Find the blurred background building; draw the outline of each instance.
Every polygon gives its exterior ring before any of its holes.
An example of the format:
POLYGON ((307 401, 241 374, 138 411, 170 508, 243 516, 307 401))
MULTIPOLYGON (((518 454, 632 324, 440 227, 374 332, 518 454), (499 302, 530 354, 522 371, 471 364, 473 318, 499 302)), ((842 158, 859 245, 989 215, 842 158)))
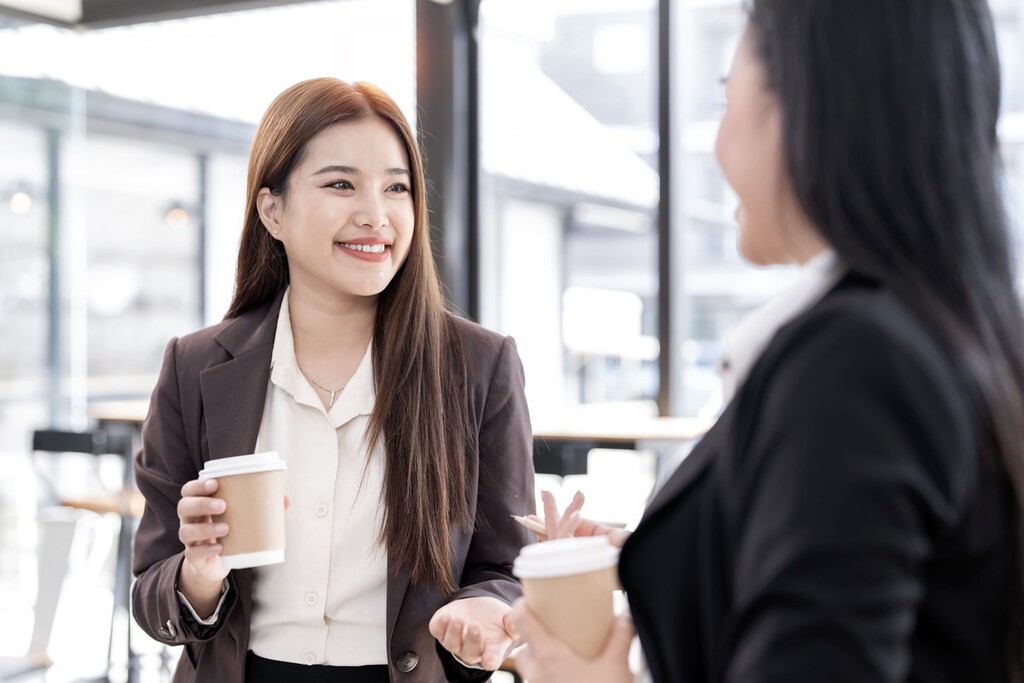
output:
MULTIPOLYGON (((721 85, 744 20, 739 0, 356 0, 198 3, 185 0, 140 0, 136 3, 0 0, 0 427, 0 653, 25 650, 37 592, 37 516, 46 487, 116 486, 118 464, 68 459, 42 466, 31 448, 32 431, 49 425, 78 430, 91 426, 90 406, 109 401, 149 397, 167 340, 221 319, 231 296, 242 213, 247 150, 257 121, 275 94, 300 79, 326 75, 374 82, 391 94, 424 133, 439 258, 454 307, 489 326, 516 337, 525 365, 531 411, 538 429, 578 418, 598 421, 636 416, 714 414, 719 400, 714 364, 722 331, 785 285, 793 273, 786 268, 756 269, 742 263, 735 249, 734 200, 711 152, 722 105, 721 85)), ((1002 123, 1008 207, 1019 232, 1024 214, 1024 0, 994 0, 1005 83, 1002 123)), ((102 604, 78 605, 101 623, 109 608, 102 604)), ((89 557, 102 531, 74 553, 89 557)), ((105 621, 94 642, 104 654, 105 621)))

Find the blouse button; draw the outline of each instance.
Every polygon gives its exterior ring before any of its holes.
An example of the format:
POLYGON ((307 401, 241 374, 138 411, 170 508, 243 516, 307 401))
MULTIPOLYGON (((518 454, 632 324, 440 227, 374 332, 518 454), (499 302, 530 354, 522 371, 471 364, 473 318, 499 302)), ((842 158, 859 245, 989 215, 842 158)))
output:
POLYGON ((304 660, 307 665, 312 665, 317 662, 317 658, 315 654, 311 652, 304 654, 304 660))
POLYGON ((324 504, 320 504, 315 507, 315 513, 317 517, 325 517, 328 512, 328 506, 324 504))
POLYGON ((316 604, 318 600, 318 595, 314 592, 310 592, 305 595, 305 601, 307 605, 312 606, 316 604))

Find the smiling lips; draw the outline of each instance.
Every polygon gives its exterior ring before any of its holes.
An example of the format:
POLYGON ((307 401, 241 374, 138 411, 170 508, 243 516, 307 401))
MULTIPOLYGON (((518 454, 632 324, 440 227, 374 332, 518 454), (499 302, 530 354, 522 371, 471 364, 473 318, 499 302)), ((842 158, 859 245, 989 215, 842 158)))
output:
POLYGON ((391 245, 383 242, 375 241, 370 242, 355 241, 351 242, 335 242, 335 246, 339 248, 346 254, 362 260, 374 262, 380 262, 387 258, 390 252, 391 245))

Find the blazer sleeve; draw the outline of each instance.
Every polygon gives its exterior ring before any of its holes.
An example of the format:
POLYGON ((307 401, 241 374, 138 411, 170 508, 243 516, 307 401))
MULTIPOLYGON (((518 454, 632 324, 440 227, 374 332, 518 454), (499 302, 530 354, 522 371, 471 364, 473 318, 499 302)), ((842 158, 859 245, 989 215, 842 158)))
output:
POLYGON ((460 582, 461 588, 452 599, 480 596, 495 597, 509 603, 521 595, 520 585, 512 574, 512 565, 521 548, 530 541, 527 530, 514 521, 510 515, 532 514, 535 508, 532 429, 525 395, 525 381, 523 368, 513 339, 505 336, 491 376, 484 405, 478 439, 478 458, 479 462, 476 523, 460 582))
POLYGON ((173 338, 167 346, 158 380, 151 398, 149 413, 143 427, 142 448, 136 459, 135 472, 137 484, 147 503, 135 536, 133 566, 136 581, 132 589, 132 605, 135 619, 147 634, 163 643, 177 645, 211 638, 221 629, 237 598, 237 591, 230 587, 221 610, 218 625, 199 628, 177 597, 176 580, 184 558, 184 548, 178 537, 179 521, 176 510, 182 485, 198 476, 201 458, 195 448, 190 448, 183 413, 179 362, 180 343, 173 338))
POLYGON ((717 484, 726 503, 724 514, 733 612, 729 615, 722 678, 726 683, 903 681, 908 670, 916 610, 925 589, 923 571, 939 535, 956 526, 974 469, 970 468, 976 449, 961 389, 933 346, 914 344, 867 315, 838 311, 811 320, 788 350, 780 353, 760 377, 752 375, 737 412, 750 422, 738 430, 737 460, 717 484))

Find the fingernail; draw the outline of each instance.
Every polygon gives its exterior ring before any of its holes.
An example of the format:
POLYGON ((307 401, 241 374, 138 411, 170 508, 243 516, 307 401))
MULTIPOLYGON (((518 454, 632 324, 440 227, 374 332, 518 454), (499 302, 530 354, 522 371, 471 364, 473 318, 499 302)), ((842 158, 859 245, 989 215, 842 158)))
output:
POLYGON ((206 490, 213 490, 215 487, 215 481, 211 479, 209 479, 204 482, 204 486, 206 490))
POLYGON ((214 513, 218 513, 223 512, 226 508, 226 504, 223 500, 217 499, 211 503, 211 509, 214 513))
POLYGON ((228 531, 228 525, 221 523, 214 525, 214 532, 219 535, 225 535, 228 531))

